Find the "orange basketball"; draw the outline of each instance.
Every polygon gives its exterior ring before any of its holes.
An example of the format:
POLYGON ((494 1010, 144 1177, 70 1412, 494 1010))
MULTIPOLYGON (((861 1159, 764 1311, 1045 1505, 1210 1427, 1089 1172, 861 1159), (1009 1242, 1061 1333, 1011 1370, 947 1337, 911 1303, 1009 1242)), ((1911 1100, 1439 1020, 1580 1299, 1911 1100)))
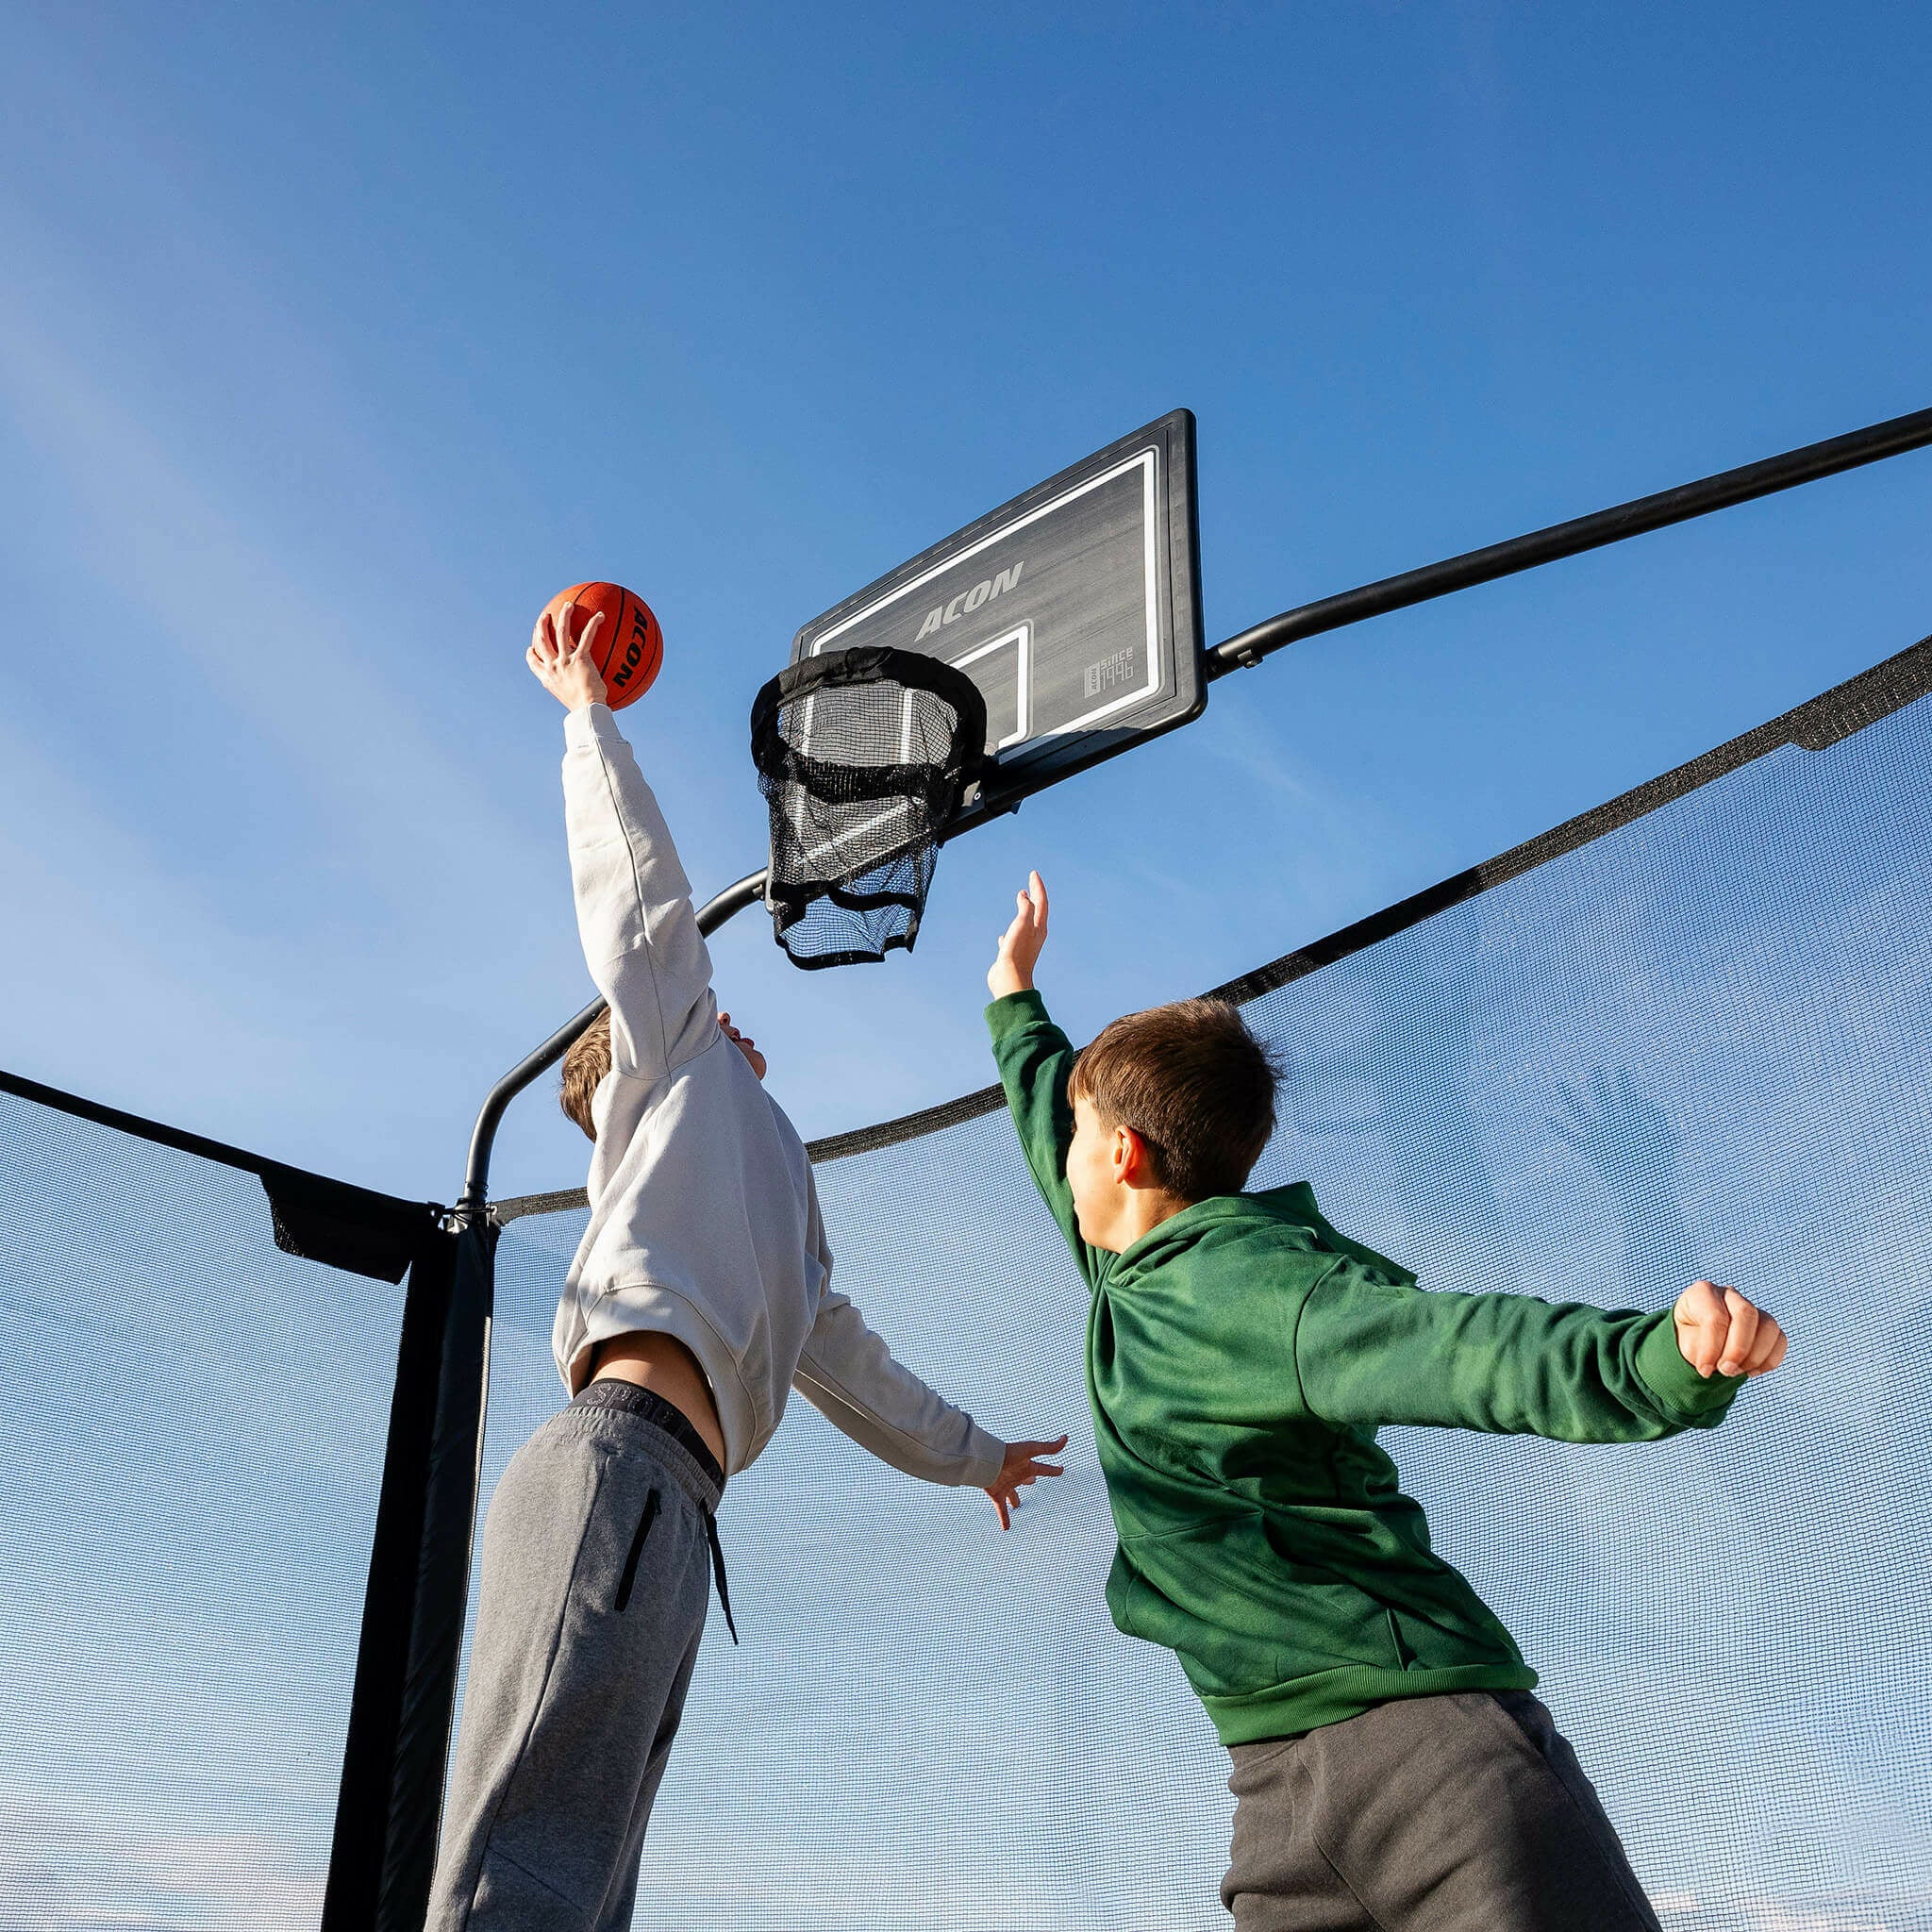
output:
POLYGON ((562 643, 563 614, 569 609, 568 631, 572 641, 581 638, 585 625, 599 612, 604 616, 591 653, 608 690, 608 705, 615 711, 643 695, 657 677, 662 662, 662 633, 657 619, 643 600, 626 589, 609 582, 592 581, 574 585, 553 596, 541 615, 551 618, 562 643))

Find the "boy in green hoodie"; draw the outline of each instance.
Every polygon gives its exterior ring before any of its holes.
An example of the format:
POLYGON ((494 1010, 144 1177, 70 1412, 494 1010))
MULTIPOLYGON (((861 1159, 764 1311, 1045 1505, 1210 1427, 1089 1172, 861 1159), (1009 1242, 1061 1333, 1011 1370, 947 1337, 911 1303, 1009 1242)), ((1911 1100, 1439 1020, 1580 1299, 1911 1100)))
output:
POLYGON ((1243 1932, 1656 1932, 1658 1924, 1591 1784, 1532 1690, 1537 1680, 1507 1629, 1429 1542, 1426 1522, 1374 1438, 1378 1424, 1440 1424, 1583 1441, 1644 1441, 1719 1424, 1745 1378, 1776 1369, 1787 1345, 1777 1323, 1735 1290, 1696 1282, 1668 1314, 1616 1313, 1508 1294, 1422 1292, 1412 1274, 1329 1226, 1305 1183, 1250 1195, 1240 1191, 1274 1129, 1276 1068, 1230 1004, 1198 999, 1124 1017, 1076 1054, 1032 988, 1049 908, 1036 872, 989 972, 992 1047, 1029 1167, 1091 1291, 1086 1361, 1099 1457, 1120 1541, 1106 1596, 1118 1628, 1173 1650, 1231 1755, 1237 1808, 1224 1901, 1243 1932))

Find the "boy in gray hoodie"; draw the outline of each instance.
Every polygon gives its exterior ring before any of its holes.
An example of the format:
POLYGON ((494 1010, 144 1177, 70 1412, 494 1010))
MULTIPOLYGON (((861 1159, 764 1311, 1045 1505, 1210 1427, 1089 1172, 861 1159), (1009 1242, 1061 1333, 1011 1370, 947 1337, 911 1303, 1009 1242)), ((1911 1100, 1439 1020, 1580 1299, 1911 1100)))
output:
POLYGON ((1000 1443, 896 1361, 845 1296, 836 1293, 811 1168, 796 1131, 763 1089, 764 1058, 718 1011, 687 881, 658 808, 610 711, 591 653, 599 617, 574 639, 541 620, 527 655, 532 673, 566 706, 564 787, 575 908, 587 961, 610 1010, 566 1062, 564 1105, 595 1141, 588 1185, 591 1219, 566 1280, 552 1336, 557 1367, 574 1400, 517 1452, 497 1487, 484 1532, 476 1629, 428 1932, 616 1932, 630 1922, 644 1834, 695 1663, 714 1574, 728 1625, 731 1614, 715 1514, 726 1480, 754 1461, 776 1429, 792 1386, 853 1440, 893 1467, 931 1482, 985 1488, 1006 1526, 1021 1488, 1060 1470, 1043 1459, 1066 1441, 1000 1443))

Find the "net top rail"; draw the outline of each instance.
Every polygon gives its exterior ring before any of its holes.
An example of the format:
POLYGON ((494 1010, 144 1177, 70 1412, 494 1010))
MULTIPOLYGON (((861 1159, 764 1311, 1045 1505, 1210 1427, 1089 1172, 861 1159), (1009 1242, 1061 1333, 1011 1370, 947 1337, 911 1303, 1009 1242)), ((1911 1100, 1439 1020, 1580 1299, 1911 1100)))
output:
POLYGON ((300 1168, 183 1129, 118 1109, 0 1069, 0 1093, 198 1158, 255 1175, 261 1182, 270 1205, 275 1243, 284 1253, 373 1278, 400 1283, 425 1236, 441 1225, 448 1210, 435 1202, 412 1202, 300 1168))

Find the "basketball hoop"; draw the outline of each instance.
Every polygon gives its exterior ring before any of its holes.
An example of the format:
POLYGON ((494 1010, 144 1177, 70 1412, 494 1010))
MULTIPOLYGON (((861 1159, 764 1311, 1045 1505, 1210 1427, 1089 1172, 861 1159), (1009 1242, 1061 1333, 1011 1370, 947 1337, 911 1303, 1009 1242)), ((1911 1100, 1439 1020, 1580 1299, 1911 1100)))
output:
POLYGON ((793 664, 761 688, 751 713, 752 753, 771 816, 771 855, 765 895, 777 940, 794 964, 808 969, 881 960, 889 950, 913 947, 935 867, 939 842, 970 789, 986 772, 987 703, 972 677, 935 658, 882 645, 826 652, 793 664))

